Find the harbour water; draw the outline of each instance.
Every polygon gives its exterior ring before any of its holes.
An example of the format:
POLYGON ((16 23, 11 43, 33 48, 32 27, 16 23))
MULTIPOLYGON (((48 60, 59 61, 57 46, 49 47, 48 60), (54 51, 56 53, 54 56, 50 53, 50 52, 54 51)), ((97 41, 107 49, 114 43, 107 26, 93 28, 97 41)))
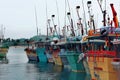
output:
POLYGON ((83 73, 78 73, 70 71, 70 69, 68 68, 63 68, 60 66, 55 65, 50 63, 42 63, 28 62, 28 60, 26 55, 24 51, 24 47, 10 47, 8 53, 7 52, 7 57, 9 61, 8 64, 3 64, 5 63, 0 64, 0 80, 90 80, 86 78, 88 77, 83 73))

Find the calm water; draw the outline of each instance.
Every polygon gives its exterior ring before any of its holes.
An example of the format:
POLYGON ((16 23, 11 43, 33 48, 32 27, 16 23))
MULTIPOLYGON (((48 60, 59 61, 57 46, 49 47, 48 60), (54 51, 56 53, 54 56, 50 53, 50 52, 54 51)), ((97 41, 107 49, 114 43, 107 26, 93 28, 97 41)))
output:
POLYGON ((24 47, 10 47, 9 51, 8 52, 7 57, 9 61, 9 63, 7 64, 0 64, 0 80, 89 80, 85 78, 87 77, 82 73, 75 73, 70 71, 70 69, 66 68, 63 69, 62 67, 53 65, 53 64, 37 63, 28 63, 28 60, 26 55, 24 51, 24 47))

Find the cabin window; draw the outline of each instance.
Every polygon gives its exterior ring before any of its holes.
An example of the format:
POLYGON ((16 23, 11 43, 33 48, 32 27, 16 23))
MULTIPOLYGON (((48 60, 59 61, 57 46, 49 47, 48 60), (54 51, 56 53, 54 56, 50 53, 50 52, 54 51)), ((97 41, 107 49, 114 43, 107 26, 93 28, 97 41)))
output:
POLYGON ((38 43, 38 46, 37 47, 41 48, 45 48, 45 44, 43 43, 38 43))
POLYGON ((77 51, 76 46, 76 44, 67 44, 67 50, 70 51, 77 51))
POLYGON ((76 44, 76 50, 77 52, 81 52, 81 44, 76 44))

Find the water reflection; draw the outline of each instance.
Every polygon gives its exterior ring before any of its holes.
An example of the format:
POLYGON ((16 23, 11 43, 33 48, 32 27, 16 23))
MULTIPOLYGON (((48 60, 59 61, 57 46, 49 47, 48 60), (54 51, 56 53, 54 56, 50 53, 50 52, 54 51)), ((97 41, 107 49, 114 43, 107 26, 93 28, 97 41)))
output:
POLYGON ((7 54, 7 58, 9 62, 9 64, 14 64, 27 63, 28 61, 27 55, 26 54, 24 50, 26 48, 22 46, 12 46, 14 47, 10 47, 7 54))
POLYGON ((86 75, 83 73, 77 73, 73 72, 68 68, 63 68, 62 66, 58 66, 51 63, 39 63, 29 62, 28 64, 27 60, 28 61, 26 54, 24 52, 24 47, 20 47, 14 48, 16 47, 11 47, 9 51, 8 52, 7 56, 9 60, 9 63, 7 64, 0 64, 0 80, 88 80, 90 79, 86 79, 86 75))

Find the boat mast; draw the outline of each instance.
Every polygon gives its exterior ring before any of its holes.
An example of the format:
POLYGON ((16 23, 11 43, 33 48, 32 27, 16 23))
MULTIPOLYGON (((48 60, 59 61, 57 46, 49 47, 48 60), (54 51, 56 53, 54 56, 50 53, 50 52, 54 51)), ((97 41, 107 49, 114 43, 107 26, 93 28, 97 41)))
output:
POLYGON ((83 10, 84 14, 83 12, 84 16, 83 14, 84 18, 84 20, 86 33, 87 35, 87 26, 85 13, 84 3, 83 0, 82 1, 83 10))
POLYGON ((35 12, 35 19, 36 23, 37 35, 38 37, 38 24, 37 15, 36 6, 34 6, 35 12))
POLYGON ((67 37, 67 35, 66 30, 67 30, 66 27, 67 29, 66 22, 66 6, 67 8, 66 3, 68 1, 65 0, 65 9, 64 20, 64 24, 63 31, 63 35, 66 39, 67 37))
POLYGON ((47 0, 45 0, 46 8, 46 22, 47 34, 46 40, 48 40, 48 15, 47 4, 47 0))
POLYGON ((57 0, 56 1, 56 5, 58 17, 58 33, 60 36, 60 24, 59 13, 58 3, 57 0))

